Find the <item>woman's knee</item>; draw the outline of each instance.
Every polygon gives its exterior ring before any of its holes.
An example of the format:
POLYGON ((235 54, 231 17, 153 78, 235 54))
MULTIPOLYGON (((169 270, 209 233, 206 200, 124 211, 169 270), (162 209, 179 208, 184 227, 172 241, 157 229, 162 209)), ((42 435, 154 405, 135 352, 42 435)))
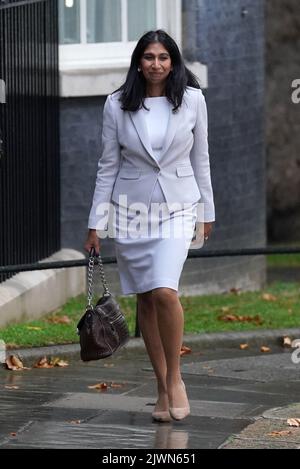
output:
POLYGON ((159 287, 161 288, 157 288, 152 291, 152 297, 155 304, 160 305, 167 305, 174 301, 177 301, 178 299, 177 291, 170 288, 164 287, 159 287))
POLYGON ((137 294, 137 298, 138 306, 143 309, 149 310, 153 310, 154 306, 152 295, 152 291, 147 291, 149 292, 141 293, 137 294))

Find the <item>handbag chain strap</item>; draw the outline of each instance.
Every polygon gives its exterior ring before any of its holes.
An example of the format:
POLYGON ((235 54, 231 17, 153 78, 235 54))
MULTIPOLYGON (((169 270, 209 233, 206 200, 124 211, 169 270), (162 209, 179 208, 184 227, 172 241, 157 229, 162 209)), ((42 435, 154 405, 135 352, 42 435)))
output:
POLYGON ((98 263, 100 275, 102 283, 104 290, 104 296, 111 296, 111 294, 108 287, 107 281, 105 275, 102 259, 100 253, 99 254, 98 259, 98 263))
MULTIPOLYGON (((95 252, 93 248, 92 248, 90 252, 89 258, 88 269, 88 290, 87 294, 88 306, 92 308, 93 290, 94 285, 93 278, 94 269, 95 261, 95 252)), ((99 252, 98 259, 98 263, 101 280, 104 290, 104 296, 110 296, 111 294, 108 288, 107 281, 105 275, 102 259, 100 254, 99 252)))

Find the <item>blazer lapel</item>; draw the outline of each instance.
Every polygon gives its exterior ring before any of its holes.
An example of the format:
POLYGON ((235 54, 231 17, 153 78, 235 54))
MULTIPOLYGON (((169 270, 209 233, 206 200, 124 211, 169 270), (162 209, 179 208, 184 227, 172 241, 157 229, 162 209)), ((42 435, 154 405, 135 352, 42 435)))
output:
MULTIPOLYGON (((131 118, 139 136, 142 143, 146 150, 156 163, 159 164, 153 152, 150 141, 146 123, 145 119, 142 112, 129 112, 131 118)), ((169 116, 166 134, 164 139, 164 143, 160 155, 160 161, 162 156, 166 153, 170 146, 175 136, 181 115, 180 110, 175 113, 172 112, 173 105, 170 103, 168 103, 169 107, 169 116)))
POLYGON ((152 149, 150 141, 146 123, 142 111, 140 112, 129 112, 130 116, 138 134, 141 141, 146 150, 156 163, 158 163, 157 159, 156 159, 152 149))
POLYGON ((173 105, 171 103, 167 103, 169 104, 169 117, 166 134, 164 139, 164 143, 160 154, 160 160, 169 148, 175 136, 179 122, 180 116, 181 116, 180 111, 180 110, 175 113, 172 112, 173 105))

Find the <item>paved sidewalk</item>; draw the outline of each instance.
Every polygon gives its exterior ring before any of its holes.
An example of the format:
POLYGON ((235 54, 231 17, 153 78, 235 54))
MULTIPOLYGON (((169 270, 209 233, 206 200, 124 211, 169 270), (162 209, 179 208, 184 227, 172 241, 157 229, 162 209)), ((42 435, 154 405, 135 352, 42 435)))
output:
MULTIPOLYGON (((300 448, 300 428, 289 428, 286 422, 288 417, 300 417, 300 364, 294 364, 291 359, 291 349, 283 349, 278 343, 281 334, 267 331, 267 336, 248 336, 249 350, 240 350, 237 343, 246 338, 240 334, 227 336, 231 339, 203 341, 186 337, 184 343, 191 346, 192 354, 182 357, 182 371, 191 404, 191 415, 183 421, 160 424, 152 422, 151 415, 155 401, 155 382, 153 372, 140 340, 132 341, 130 346, 112 358, 86 364, 78 360, 78 346, 48 349, 45 354, 66 357, 71 361, 68 368, 36 369, 18 372, 0 370, 0 448, 124 448, 168 449, 241 448, 300 448), (120 385, 101 392, 87 387, 102 382, 120 385), (261 353, 259 346, 263 344, 271 346, 271 353, 261 353)), ((38 356, 42 356, 46 350, 39 349, 20 352, 27 366, 32 366, 38 356)), ((299 331, 295 331, 294 337, 300 337, 299 331)))

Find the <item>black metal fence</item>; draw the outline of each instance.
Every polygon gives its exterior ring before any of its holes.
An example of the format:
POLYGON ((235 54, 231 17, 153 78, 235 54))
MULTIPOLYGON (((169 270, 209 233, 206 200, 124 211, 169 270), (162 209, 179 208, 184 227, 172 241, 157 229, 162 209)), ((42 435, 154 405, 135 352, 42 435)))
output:
MULTIPOLYGON (((58 17, 56 0, 0 0, 0 265, 19 264, 35 262, 50 255, 60 248, 60 187, 59 164, 59 116, 58 83, 58 17)), ((0 283, 13 274, 0 274, 0 283)))
MULTIPOLYGON (((300 246, 296 247, 264 247, 236 249, 202 251, 201 249, 197 250, 191 250, 187 258, 214 257, 250 256, 257 255, 280 254, 300 254, 300 246)), ((38 264, 22 265, 0 266, 0 274, 7 273, 14 274, 20 272, 64 268, 87 266, 89 261, 88 259, 81 259, 83 260, 61 261, 42 262, 38 264)), ((135 337, 140 337, 140 331, 138 322, 137 305, 136 306, 135 337)), ((107 257, 102 259, 103 264, 116 264, 116 257, 107 257)))
MULTIPOLYGON (((200 249, 189 251, 188 258, 201 258, 224 257, 249 256, 259 255, 282 254, 300 254, 300 246, 294 247, 289 247, 266 247, 246 248, 236 249, 214 250, 209 250, 203 251, 200 249)), ((25 264, 0 266, 0 275, 4 273, 10 273, 15 274, 20 272, 53 269, 79 267, 88 266, 89 260, 87 257, 86 259, 63 261, 55 261, 25 264)), ((116 257, 101 257, 103 264, 116 264, 117 262, 116 257)))

